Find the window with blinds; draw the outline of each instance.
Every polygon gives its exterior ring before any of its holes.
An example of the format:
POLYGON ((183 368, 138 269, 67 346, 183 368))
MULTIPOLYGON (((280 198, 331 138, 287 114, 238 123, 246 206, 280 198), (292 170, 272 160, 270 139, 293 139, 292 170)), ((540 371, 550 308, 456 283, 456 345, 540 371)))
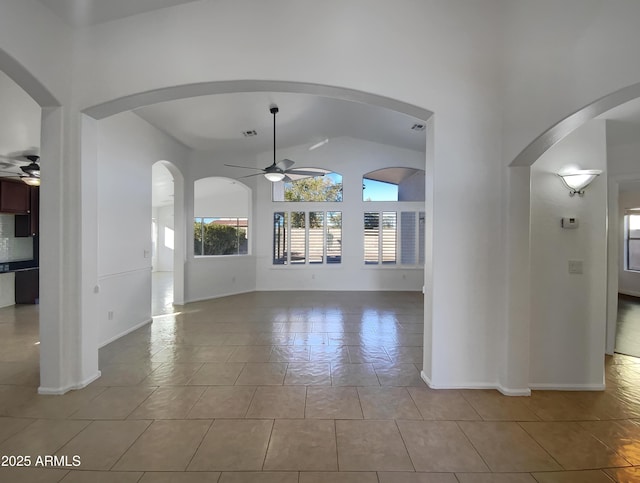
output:
POLYGON ((274 212, 273 253, 273 265, 338 264, 342 262, 342 212, 333 211, 329 212, 318 211, 306 212, 274 212))
POLYGON ((415 266, 424 264, 424 212, 403 211, 398 218, 398 212, 364 212, 364 264, 369 265, 404 265, 415 266))

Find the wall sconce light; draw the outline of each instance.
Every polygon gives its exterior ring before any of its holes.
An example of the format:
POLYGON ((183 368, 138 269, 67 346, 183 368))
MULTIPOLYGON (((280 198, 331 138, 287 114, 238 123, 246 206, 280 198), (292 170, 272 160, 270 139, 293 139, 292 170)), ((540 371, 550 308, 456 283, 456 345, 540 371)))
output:
POLYGON ((573 197, 577 193, 581 198, 584 194, 585 190, 592 182, 596 177, 602 173, 602 170, 587 170, 575 169, 573 170, 560 172, 558 175, 562 180, 564 185, 570 190, 569 196, 573 197))

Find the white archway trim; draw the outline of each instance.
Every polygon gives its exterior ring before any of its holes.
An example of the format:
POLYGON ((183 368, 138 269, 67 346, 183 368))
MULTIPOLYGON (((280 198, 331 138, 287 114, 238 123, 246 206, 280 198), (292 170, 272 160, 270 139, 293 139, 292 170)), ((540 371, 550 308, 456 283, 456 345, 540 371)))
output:
POLYGON ((98 120, 126 111, 161 102, 207 95, 247 92, 279 92, 307 94, 369 104, 404 113, 426 121, 432 116, 433 112, 422 108, 390 98, 347 88, 309 83, 271 80, 235 80, 231 81, 218 81, 180 85, 138 93, 109 101, 83 109, 84 113, 98 120))
POLYGON ((525 148, 510 164, 511 167, 520 166, 530 166, 543 154, 554 145, 583 124, 608 111, 627 102, 640 97, 640 83, 636 83, 616 91, 600 98, 591 103, 558 122, 540 135, 525 148))
POLYGON ((2 49, 0 49, 0 69, 26 92, 38 104, 42 107, 57 107, 61 105, 60 103, 50 91, 18 61, 2 49))

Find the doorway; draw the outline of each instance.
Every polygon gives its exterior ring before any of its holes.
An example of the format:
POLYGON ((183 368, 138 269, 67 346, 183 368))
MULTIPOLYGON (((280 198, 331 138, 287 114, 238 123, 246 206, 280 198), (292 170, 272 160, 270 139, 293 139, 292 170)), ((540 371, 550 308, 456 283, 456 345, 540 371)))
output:
POLYGON ((161 160, 152 166, 152 296, 152 316, 173 313, 174 293, 175 226, 175 208, 174 177, 161 160))

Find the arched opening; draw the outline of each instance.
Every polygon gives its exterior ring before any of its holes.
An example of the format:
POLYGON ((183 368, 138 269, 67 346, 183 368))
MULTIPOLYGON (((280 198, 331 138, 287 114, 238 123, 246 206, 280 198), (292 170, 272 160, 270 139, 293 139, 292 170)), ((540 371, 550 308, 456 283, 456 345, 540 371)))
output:
MULTIPOLYGON (((597 100, 557 123, 542 134, 526 147, 512 162, 508 173, 509 205, 508 224, 510 299, 508 322, 511 329, 508 339, 508 347, 530 347, 529 332, 533 321, 531 317, 532 302, 531 298, 532 268, 538 261, 530 259, 531 245, 531 225, 534 221, 531 212, 531 201, 532 165, 555 146, 559 149, 565 149, 561 141, 566 140, 566 145, 574 142, 569 136, 573 133, 580 137, 579 129, 601 121, 603 133, 598 137, 601 142, 594 148, 601 153, 607 150, 610 122, 615 107, 625 105, 640 96, 640 83, 623 88, 597 100)), ((597 298, 607 298, 600 305, 605 308, 607 324, 606 335, 606 353, 613 353, 617 310, 618 274, 617 265, 618 255, 617 244, 619 240, 616 227, 611 221, 617 208, 618 181, 608 174, 601 178, 608 177, 608 202, 606 195, 601 201, 598 209, 609 206, 608 241, 603 242, 608 255, 607 267, 602 277, 607 279, 607 288, 602 288, 597 298)), ((509 366, 518 367, 521 378, 530 382, 530 361, 534 356, 526 349, 508 355, 509 366)), ((604 388, 599 374, 603 374, 600 369, 592 373, 592 384, 570 384, 566 385, 552 384, 545 387, 604 388)), ((600 348, 589 354, 583 354, 584 358, 598 360, 605 351, 600 348)), ((582 168, 587 169, 584 159, 572 159, 582 168)), ((606 190, 607 180, 602 178, 599 182, 606 190)), ((549 182, 554 184, 560 181, 549 177, 549 182)), ((561 265, 566 273, 567 259, 561 265)), ((604 230, 605 222, 603 217, 601 221, 604 230)), ((597 329, 603 334, 604 327, 597 329)), ((564 158, 568 164, 570 158, 564 158)), ((610 158, 604 164, 610 164, 610 158)))
MULTIPOLYGON (((86 109, 83 114, 98 119, 106 119, 117 113, 168 100, 212 94, 266 92, 300 93, 350 101, 384 108, 412 116, 425 121, 428 131, 432 133, 431 113, 426 110, 387 98, 353 90, 320 85, 288 82, 258 81, 215 82, 195 85, 178 86, 130 96, 86 109)), ((186 297, 190 302, 204 298, 211 298, 211 295, 199 294, 196 281, 200 272, 211 279, 210 262, 201 263, 198 259, 191 259, 191 250, 189 247, 186 265, 190 275, 187 285, 190 293, 186 297)), ((422 132, 423 142, 421 146, 423 165, 428 173, 432 172, 432 148, 428 148, 424 158, 424 132, 422 132)), ((428 329, 424 331, 429 341, 425 343, 426 360, 430 361, 430 333, 428 329)), ((431 273, 430 268, 424 270, 424 286, 431 286, 431 273)), ((359 176, 353 176, 354 187, 361 186, 361 170, 359 176)), ((401 276, 401 283, 416 282, 412 273, 410 278, 401 276)), ((392 271, 379 274, 391 283, 392 271)), ((428 220, 430 220, 431 204, 429 200, 425 205, 428 220)), ((220 291, 229 290, 229 282, 234 283, 236 278, 231 278, 220 291)), ((431 232, 429 228, 425 233, 425 246, 431 246, 427 239, 431 232)), ((187 247, 191 244, 190 230, 187 228, 187 247)), ((424 317, 430 319, 429 302, 424 317)), ((191 207, 186 203, 186 215, 191 214, 191 207)), ((360 203, 358 193, 351 201, 360 203)), ((425 183, 433 184, 432 178, 428 176, 425 183)), ((429 193, 434 192, 430 186, 425 191, 429 193)), ((418 280, 418 287, 422 284, 423 280, 418 280)), ((428 299, 432 296, 428 293, 424 296, 428 299)), ((424 326, 430 327, 430 322, 424 326)))
POLYGON ((183 198, 184 190, 184 180, 177 167, 168 161, 157 161, 152 167, 152 278, 152 316, 173 312, 173 304, 182 304, 184 289, 185 232, 184 223, 178 224, 176 220, 183 220, 184 202, 183 198))

